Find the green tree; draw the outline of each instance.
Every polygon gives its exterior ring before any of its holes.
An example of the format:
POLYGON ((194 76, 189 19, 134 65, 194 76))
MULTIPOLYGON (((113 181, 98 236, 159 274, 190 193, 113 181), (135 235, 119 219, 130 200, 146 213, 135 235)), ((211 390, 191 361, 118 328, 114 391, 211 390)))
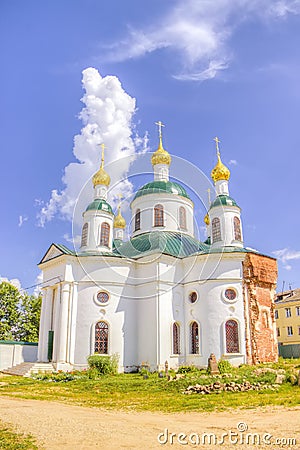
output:
POLYGON ((39 332, 39 326, 42 300, 41 296, 37 297, 33 295, 24 294, 21 298, 20 311, 20 315, 19 319, 17 337, 18 335, 18 340, 26 342, 38 342, 39 332))
POLYGON ((21 295, 18 289, 14 286, 7 282, 4 281, 0 283, 0 340, 7 340, 16 339, 19 317, 19 306, 21 299, 21 295))

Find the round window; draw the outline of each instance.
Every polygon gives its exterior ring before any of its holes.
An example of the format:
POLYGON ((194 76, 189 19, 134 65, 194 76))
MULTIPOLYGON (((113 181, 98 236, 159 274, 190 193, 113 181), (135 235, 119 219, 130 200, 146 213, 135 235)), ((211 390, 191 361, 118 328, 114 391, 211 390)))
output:
POLYGON ((225 298, 230 301, 231 301, 235 300, 237 295, 235 290, 230 288, 229 288, 225 290, 225 298))
POLYGON ((189 296, 189 300, 191 303, 195 303, 196 302, 198 297, 197 292, 194 291, 190 293, 189 296))
POLYGON ((101 291, 97 293, 97 302, 103 304, 107 303, 109 300, 109 294, 107 292, 101 291))

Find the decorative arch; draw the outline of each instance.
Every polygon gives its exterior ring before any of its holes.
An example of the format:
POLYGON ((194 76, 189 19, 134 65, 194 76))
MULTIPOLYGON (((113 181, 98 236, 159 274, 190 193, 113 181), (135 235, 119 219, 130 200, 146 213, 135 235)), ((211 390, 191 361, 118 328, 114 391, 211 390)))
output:
POLYGON ((137 209, 135 215, 135 231, 136 231, 140 230, 141 222, 141 213, 140 209, 137 209))
POLYGON ((160 227, 164 226, 164 210, 163 205, 159 204, 156 204, 154 208, 154 227, 160 227))
POLYGON ((88 239, 88 223, 84 223, 83 227, 82 228, 81 246, 82 247, 87 245, 88 239))
POLYGON ((95 334, 94 351, 95 353, 104 354, 108 354, 109 334, 109 327, 108 323, 102 320, 101 320, 96 323, 95 328, 95 334))
POLYGON ((222 240, 221 235, 221 228, 220 219, 216 217, 212 221, 212 241, 215 242, 220 241, 222 240))
POLYGON ((182 206, 180 206, 179 211, 179 226, 180 228, 185 230, 187 229, 186 214, 186 209, 182 206))
POLYGON ((100 240, 100 245, 103 246, 109 247, 110 231, 110 226, 107 222, 103 222, 101 225, 100 240))
POLYGON ((233 220, 234 222, 234 239, 240 241, 242 240, 241 231, 241 223, 239 217, 235 216, 233 220))
POLYGON ((239 325, 236 319, 230 319, 226 321, 225 326, 225 331, 226 349, 226 353, 239 353, 240 351, 239 336, 239 325))
POLYGON ((172 328, 172 350, 173 355, 180 354, 180 325, 176 322, 174 322, 172 328))
POLYGON ((199 354, 199 324, 195 321, 194 321, 190 323, 189 332, 190 330, 190 354, 199 354))

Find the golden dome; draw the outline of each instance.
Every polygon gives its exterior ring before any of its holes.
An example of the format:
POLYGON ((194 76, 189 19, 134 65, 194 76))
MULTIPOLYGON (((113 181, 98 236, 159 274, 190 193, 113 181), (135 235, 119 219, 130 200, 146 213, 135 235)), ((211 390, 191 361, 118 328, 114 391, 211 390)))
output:
POLYGON ((114 221, 114 228, 119 228, 124 229, 126 226, 126 222, 122 215, 121 216, 120 205, 118 208, 118 214, 115 216, 114 221))
POLYGON ((230 176, 230 172, 228 168, 222 163, 220 155, 219 146, 219 140, 217 136, 214 140, 216 142, 216 146, 217 154, 218 161, 216 165, 212 170, 211 173, 211 177, 215 184, 217 181, 224 180, 229 180, 230 176))
POLYGON ((104 169, 104 144, 102 144, 102 152, 101 165, 99 170, 94 174, 92 179, 94 187, 98 185, 102 185, 109 186, 110 182, 110 177, 106 171, 104 169))
POLYGON ((171 163, 171 157, 169 153, 163 148, 162 141, 162 128, 160 127, 164 126, 160 121, 156 123, 159 127, 159 144, 158 148, 153 154, 151 160, 153 166, 157 164, 165 164, 170 165, 171 163))
POLYGON ((210 224, 210 219, 208 214, 206 214, 204 218, 204 221, 207 226, 210 224))

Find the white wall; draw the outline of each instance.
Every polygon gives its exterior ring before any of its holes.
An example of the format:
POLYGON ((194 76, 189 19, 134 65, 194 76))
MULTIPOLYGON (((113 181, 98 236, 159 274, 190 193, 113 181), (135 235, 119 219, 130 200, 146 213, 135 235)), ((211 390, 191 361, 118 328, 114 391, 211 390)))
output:
POLYGON ((25 362, 37 362, 37 353, 38 347, 37 345, 16 343, 0 343, 0 370, 9 368, 15 365, 25 362))

